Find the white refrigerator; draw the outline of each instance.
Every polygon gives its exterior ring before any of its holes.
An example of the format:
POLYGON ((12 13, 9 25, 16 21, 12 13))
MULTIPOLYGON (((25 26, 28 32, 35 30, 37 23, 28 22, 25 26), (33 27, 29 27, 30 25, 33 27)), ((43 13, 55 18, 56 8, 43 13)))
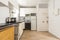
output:
POLYGON ((37 30, 37 22, 36 13, 31 13, 31 30, 37 30))

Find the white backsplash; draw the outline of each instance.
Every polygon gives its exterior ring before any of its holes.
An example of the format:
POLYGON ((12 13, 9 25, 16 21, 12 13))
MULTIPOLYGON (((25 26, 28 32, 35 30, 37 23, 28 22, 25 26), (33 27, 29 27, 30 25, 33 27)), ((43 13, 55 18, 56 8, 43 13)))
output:
POLYGON ((9 17, 9 9, 6 7, 0 7, 0 23, 5 23, 5 19, 8 17, 9 17))

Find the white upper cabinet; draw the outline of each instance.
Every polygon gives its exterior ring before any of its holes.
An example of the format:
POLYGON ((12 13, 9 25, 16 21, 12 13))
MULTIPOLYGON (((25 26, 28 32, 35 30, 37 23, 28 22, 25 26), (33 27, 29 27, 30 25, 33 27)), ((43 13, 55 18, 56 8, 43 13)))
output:
POLYGON ((8 0, 0 0, 0 2, 7 6, 8 6, 8 0))

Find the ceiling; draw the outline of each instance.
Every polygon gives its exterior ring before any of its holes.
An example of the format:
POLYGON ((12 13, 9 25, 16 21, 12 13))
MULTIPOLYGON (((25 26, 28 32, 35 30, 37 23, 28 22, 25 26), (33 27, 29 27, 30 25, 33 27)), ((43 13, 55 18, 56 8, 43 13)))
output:
POLYGON ((0 3, 0 7, 8 7, 6 5, 1 2, 0 3))
POLYGON ((45 4, 46 2, 47 4, 49 0, 18 0, 18 3, 23 6, 36 6, 37 4, 38 3, 42 3, 40 4, 44 3, 45 4))

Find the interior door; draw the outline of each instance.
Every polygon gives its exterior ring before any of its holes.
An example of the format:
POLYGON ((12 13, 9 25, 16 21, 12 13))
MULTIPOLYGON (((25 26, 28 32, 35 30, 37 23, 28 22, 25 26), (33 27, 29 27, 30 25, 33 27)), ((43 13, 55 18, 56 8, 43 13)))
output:
POLYGON ((41 8, 37 11, 40 13, 37 13, 37 31, 48 31, 48 9, 46 8, 41 8))

